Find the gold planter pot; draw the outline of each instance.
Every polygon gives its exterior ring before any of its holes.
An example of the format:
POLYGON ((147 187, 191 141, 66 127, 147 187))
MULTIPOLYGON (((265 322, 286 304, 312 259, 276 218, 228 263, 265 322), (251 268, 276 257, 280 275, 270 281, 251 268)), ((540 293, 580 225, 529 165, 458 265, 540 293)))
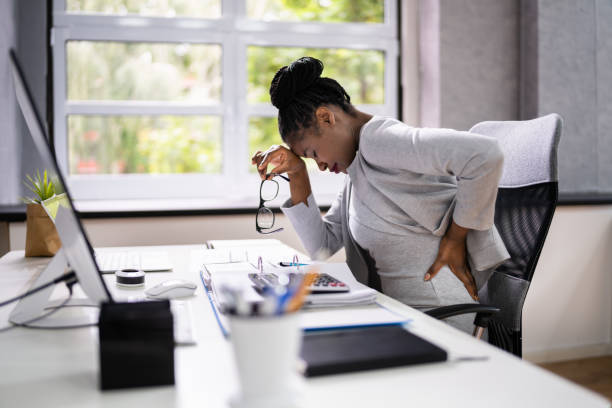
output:
POLYGON ((26 222, 26 236, 25 257, 42 256, 54 256, 60 248, 61 244, 57 231, 53 222, 40 204, 28 204, 26 212, 27 221, 26 222))

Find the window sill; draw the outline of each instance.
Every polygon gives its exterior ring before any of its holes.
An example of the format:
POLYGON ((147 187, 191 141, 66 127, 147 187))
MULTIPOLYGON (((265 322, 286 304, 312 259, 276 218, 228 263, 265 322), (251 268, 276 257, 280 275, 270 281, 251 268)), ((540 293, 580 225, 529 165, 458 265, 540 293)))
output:
POLYGON ((612 204, 612 193, 559 193, 558 202, 558 206, 566 206, 589 205, 607 205, 612 204))
MULTIPOLYGON (((81 218, 85 219, 98 218, 126 218, 183 216, 254 214, 257 208, 252 197, 229 201, 225 199, 159 199, 121 200, 78 200, 75 205, 81 218)), ((612 194, 569 194, 561 193, 559 197, 558 206, 599 205, 612 205, 612 194)), ((26 220, 26 204, 16 204, 14 205, 0 205, 0 221, 7 222, 21 222, 26 220)), ((318 198, 319 208, 323 211, 328 211, 331 197, 326 200, 318 198)), ((280 200, 276 200, 270 207, 275 212, 279 212, 280 200)))
POLYGON ((16 222, 25 221, 26 217, 26 204, 16 204, 14 205, 0 205, 0 221, 7 222, 16 222))
MULTIPOLYGON (((244 214, 253 216, 257 209, 257 199, 248 198, 230 200, 226 199, 210 198, 212 199, 161 199, 117 200, 75 200, 75 206, 81 219, 120 218, 169 217, 176 216, 234 215, 244 214)), ((21 222, 26 220, 26 205, 16 205, 0 206, 0 221, 11 222, 21 222)), ((276 213, 280 212, 279 206, 282 204, 282 200, 278 199, 268 206, 276 213)), ((329 210, 329 205, 318 205, 322 212, 329 210)))
POLYGON ((202 215, 223 215, 246 214, 254 214, 257 208, 252 199, 237 199, 232 201, 210 198, 212 199, 159 199, 105 200, 79 200, 75 202, 75 206, 81 218, 121 218, 144 217, 179 216, 202 215))

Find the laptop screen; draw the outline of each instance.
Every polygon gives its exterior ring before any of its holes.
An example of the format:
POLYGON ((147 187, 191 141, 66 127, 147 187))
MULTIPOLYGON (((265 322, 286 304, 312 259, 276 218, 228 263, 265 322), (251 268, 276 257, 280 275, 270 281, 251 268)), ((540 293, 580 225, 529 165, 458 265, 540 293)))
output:
POLYGON ((42 120, 33 103, 32 97, 15 54, 11 49, 10 58, 15 88, 16 97, 28 129, 38 153, 38 162, 36 166, 35 174, 28 175, 35 180, 39 177, 48 181, 52 181, 55 188, 55 196, 45 201, 43 206, 55 223, 66 257, 71 268, 75 271, 79 283, 88 297, 95 302, 112 301, 112 297, 106 286, 97 266, 92 248, 73 205, 68 188, 60 171, 55 158, 51 150, 42 120))

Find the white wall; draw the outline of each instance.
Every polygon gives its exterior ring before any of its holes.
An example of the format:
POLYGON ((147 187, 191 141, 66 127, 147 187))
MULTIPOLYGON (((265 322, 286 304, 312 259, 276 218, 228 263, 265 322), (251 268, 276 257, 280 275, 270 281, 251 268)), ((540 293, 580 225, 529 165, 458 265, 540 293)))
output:
POLYGON ((612 205, 600 206, 558 207, 523 309, 523 340, 525 357, 533 361, 552 361, 608 354, 612 354, 612 205))
MULTIPOLYGON (((611 353, 612 317, 612 205, 592 206, 558 207, 523 310, 524 337, 523 342, 525 358, 534 361, 552 361, 611 353)), ((167 244, 187 244, 202 243, 209 239, 262 238, 255 232, 253 215, 233 215, 229 216, 206 216, 85 220, 85 227, 94 246, 150 245, 167 244)), ((299 239, 284 216, 279 215, 279 223, 287 228, 274 236, 295 248, 304 251, 299 239)), ((25 223, 11 223, 10 228, 11 249, 23 249, 25 241, 25 223)), ((343 251, 333 257, 334 262, 345 260, 343 251)))
MULTIPOLYGON (((255 231, 255 215, 228 215, 226 216, 196 216, 141 218, 89 219, 84 220, 84 226, 91 242, 94 247, 122 246, 136 245, 171 245, 204 243, 208 240, 215 239, 244 239, 267 238, 255 231)), ((267 237, 278 239, 299 250, 305 252, 297 235, 286 218, 281 214, 276 214, 276 224, 285 227, 284 231, 272 235, 267 237)), ((10 250, 25 249, 25 222, 9 224, 10 250)), ((340 262, 344 261, 344 251, 339 251, 331 260, 340 262)))

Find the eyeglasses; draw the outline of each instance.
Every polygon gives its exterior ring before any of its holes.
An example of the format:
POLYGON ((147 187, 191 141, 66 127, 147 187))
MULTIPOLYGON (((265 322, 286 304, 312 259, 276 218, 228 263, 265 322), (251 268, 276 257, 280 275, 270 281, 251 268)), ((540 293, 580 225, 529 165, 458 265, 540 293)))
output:
MULTIPOLYGON (((271 230, 274 225, 275 220, 275 216, 272 210, 265 206, 266 202, 273 200, 277 197, 279 189, 278 183, 272 179, 267 179, 261 181, 260 188, 260 201, 256 217, 256 232, 263 234, 269 234, 282 231, 284 228, 279 228, 275 230, 271 230)), ((289 181, 290 181, 288 177, 279 174, 275 175, 289 181)))

